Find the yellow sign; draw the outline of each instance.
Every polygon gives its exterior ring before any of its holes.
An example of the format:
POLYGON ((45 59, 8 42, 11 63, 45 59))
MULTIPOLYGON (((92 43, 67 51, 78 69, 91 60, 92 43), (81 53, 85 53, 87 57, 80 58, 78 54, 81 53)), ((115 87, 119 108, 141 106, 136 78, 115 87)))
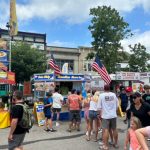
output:
POLYGON ((36 102, 34 105, 34 109, 35 117, 37 120, 39 126, 43 126, 45 122, 44 110, 43 112, 44 108, 44 104, 41 102, 36 102))
POLYGON ((7 72, 0 72, 0 78, 7 78, 7 72))

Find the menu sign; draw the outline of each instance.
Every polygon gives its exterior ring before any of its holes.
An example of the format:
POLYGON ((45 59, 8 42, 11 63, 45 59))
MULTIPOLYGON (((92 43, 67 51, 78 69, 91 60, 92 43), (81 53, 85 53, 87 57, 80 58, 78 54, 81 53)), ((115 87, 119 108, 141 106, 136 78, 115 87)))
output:
POLYGON ((116 80, 140 80, 140 73, 134 72, 117 72, 116 75, 116 80))

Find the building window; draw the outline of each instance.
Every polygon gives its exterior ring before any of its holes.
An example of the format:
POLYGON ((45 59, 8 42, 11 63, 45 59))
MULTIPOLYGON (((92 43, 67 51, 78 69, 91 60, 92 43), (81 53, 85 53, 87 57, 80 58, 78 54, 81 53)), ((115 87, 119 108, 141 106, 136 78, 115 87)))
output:
POLYGON ((25 41, 29 41, 33 42, 34 40, 34 38, 32 37, 25 37, 24 39, 25 41))
POLYGON ((92 71, 91 66, 92 62, 90 61, 83 61, 84 66, 83 64, 84 68, 82 69, 85 71, 90 71, 91 72, 92 71))
POLYGON ((58 65, 61 70, 62 70, 63 65, 66 63, 68 63, 68 73, 73 73, 74 71, 74 61, 72 60, 61 60, 57 59, 55 60, 57 65, 58 65))
POLYGON ((13 39, 16 40, 22 41, 23 39, 23 37, 21 36, 14 36, 13 39))

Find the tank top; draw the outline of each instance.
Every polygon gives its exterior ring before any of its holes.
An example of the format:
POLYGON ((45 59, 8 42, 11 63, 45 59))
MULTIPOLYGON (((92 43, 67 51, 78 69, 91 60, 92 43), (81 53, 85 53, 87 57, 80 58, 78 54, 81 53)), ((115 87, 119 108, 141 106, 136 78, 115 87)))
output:
POLYGON ((135 131, 132 129, 129 130, 130 140, 130 146, 132 150, 137 150, 140 146, 140 145, 135 134, 135 131))

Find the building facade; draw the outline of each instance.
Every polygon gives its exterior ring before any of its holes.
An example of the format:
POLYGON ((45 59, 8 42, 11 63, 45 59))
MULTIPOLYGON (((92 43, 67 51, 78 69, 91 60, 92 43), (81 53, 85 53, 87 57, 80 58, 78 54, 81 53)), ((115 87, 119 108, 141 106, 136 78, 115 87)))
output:
MULTIPOLYGON (((29 43, 33 46, 32 47, 36 48, 40 50, 46 50, 46 34, 34 33, 28 32, 24 32, 20 31, 19 30, 18 35, 14 36, 11 37, 11 41, 20 41, 29 43)), ((1 38, 7 41, 10 41, 10 38, 8 30, 2 29, 0 29, 0 38, 1 38)))
MULTIPOLYGON (((35 48, 44 52, 46 51, 46 34, 34 33, 29 32, 25 32, 19 31, 17 35, 15 36, 10 37, 9 34, 8 30, 2 29, 0 27, 0 50, 1 52, 5 50, 6 51, 10 49, 10 41, 11 39, 11 43, 18 41, 30 43, 28 44, 31 44, 31 47, 35 48), (3 46, 4 41, 6 43, 5 45, 7 46, 3 46)), ((4 77, 2 75, 5 73, 1 67, 0 72, 0 96, 7 95, 8 91, 8 83, 6 82, 4 82, 4 77)), ((4 64, 3 63, 0 59, 0 64, 4 64)), ((5 77, 8 78, 8 77, 9 76, 5 77)))

